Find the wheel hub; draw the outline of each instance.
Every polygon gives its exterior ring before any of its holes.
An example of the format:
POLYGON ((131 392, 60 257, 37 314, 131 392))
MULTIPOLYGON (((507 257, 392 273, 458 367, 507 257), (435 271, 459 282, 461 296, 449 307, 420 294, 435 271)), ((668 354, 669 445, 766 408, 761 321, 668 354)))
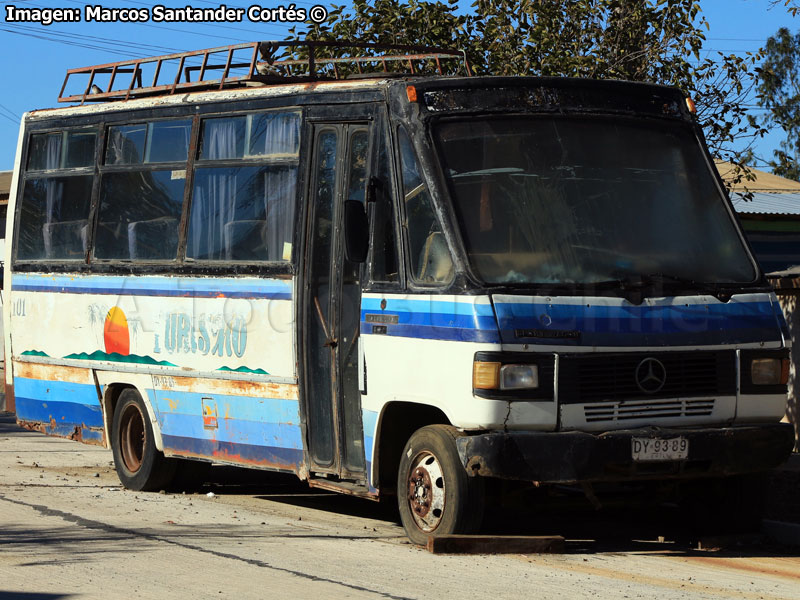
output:
POLYGON ((430 476, 425 469, 420 467, 414 470, 409 482, 409 498, 412 509, 417 516, 425 517, 430 510, 431 499, 432 493, 430 476))
POLYGON ((417 525, 422 531, 431 532, 438 527, 444 514, 445 500, 445 484, 441 466, 436 456, 429 452, 423 452, 414 461, 407 480, 407 498, 411 512, 417 525))
POLYGON ((122 459, 128 471, 135 474, 140 468, 144 457, 145 437, 145 429, 144 418, 139 408, 132 404, 125 408, 120 424, 121 430, 120 438, 122 459))

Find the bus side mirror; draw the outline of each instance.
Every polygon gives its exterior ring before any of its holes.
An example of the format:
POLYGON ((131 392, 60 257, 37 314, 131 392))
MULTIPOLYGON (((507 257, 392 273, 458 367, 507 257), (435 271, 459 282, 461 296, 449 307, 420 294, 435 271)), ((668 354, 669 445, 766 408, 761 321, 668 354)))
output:
POLYGON ((346 200, 344 204, 344 231, 345 253, 347 260, 356 263, 362 263, 366 261, 369 245, 369 230, 368 221, 365 208, 363 203, 357 200, 346 200))

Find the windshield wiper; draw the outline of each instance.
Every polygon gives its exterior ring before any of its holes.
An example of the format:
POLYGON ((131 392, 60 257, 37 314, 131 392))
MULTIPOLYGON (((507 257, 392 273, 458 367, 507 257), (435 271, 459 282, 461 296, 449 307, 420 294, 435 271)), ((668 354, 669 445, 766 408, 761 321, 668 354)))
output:
POLYGON ((523 172, 523 168, 513 167, 498 167, 496 168, 490 168, 458 173, 451 173, 451 177, 454 179, 465 177, 471 177, 491 175, 517 174, 523 172))
POLYGON ((730 292, 723 292, 715 285, 680 276, 662 273, 653 273, 649 274, 629 274, 619 279, 603 281, 594 285, 606 289, 612 289, 618 285, 623 297, 635 304, 640 304, 644 297, 653 297, 665 293, 664 287, 673 289, 677 288, 686 291, 708 293, 723 301, 727 301, 730 297, 730 292))

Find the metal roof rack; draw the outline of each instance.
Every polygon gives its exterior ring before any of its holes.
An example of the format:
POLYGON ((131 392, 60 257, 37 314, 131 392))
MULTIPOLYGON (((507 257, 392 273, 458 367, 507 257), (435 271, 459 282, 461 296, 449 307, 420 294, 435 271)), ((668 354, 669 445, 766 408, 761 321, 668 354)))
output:
POLYGON ((328 41, 261 41, 110 63, 68 70, 58 98, 59 102, 86 102, 124 100, 149 96, 168 95, 180 92, 219 89, 248 85, 262 85, 371 76, 419 75, 432 68, 440 75, 446 74, 441 62, 445 60, 459 60, 458 69, 471 76, 471 70, 464 51, 443 48, 328 41), (89 76, 83 92, 65 95, 70 79, 80 76, 89 76), (319 49, 327 49, 329 54, 348 54, 347 50, 371 50, 383 53, 377 56, 358 55, 329 57, 318 57, 319 49), (400 73, 388 69, 390 65, 408 70, 400 73), (278 52, 283 48, 284 52, 279 57, 278 52))

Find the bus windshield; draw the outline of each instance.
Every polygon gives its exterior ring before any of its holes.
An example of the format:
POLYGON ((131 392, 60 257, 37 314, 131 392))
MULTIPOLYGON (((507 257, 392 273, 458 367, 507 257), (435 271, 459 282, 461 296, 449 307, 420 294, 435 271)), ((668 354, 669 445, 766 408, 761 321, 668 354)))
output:
POLYGON ((657 277, 665 281, 708 283, 746 283, 754 281, 757 273, 714 181, 692 130, 679 124, 619 118, 553 117, 503 117, 443 121, 433 130, 463 239, 474 273, 488 284, 585 284, 657 277))

